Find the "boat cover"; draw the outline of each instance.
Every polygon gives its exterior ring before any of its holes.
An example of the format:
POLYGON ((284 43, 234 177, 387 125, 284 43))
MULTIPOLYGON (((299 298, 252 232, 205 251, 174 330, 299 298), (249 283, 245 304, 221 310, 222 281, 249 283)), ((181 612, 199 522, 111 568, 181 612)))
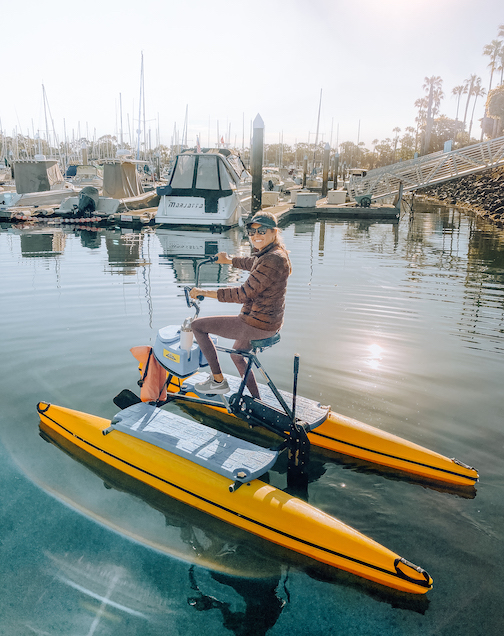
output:
POLYGON ((136 197, 144 193, 141 184, 140 177, 137 172, 135 164, 130 162, 114 162, 104 164, 103 173, 103 196, 112 198, 121 199, 132 197, 136 197))
POLYGON ((17 194, 22 194, 46 191, 60 187, 64 188, 64 179, 60 169, 56 160, 41 160, 43 161, 17 162, 14 163, 14 174, 17 194))
POLYGON ((119 412, 111 421, 111 425, 116 429, 180 456, 228 478, 234 482, 246 483, 262 475, 275 464, 279 452, 263 448, 188 419, 145 403, 138 403, 119 412))

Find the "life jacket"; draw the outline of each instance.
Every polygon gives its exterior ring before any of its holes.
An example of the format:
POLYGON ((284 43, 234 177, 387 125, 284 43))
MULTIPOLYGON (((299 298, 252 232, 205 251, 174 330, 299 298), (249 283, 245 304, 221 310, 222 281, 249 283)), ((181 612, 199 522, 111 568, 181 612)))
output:
POLYGON ((167 377, 167 372, 159 363, 153 354, 152 346, 137 346, 130 349, 133 356, 138 360, 141 377, 138 383, 141 388, 140 398, 142 402, 152 402, 165 401, 167 397, 166 383, 167 377))

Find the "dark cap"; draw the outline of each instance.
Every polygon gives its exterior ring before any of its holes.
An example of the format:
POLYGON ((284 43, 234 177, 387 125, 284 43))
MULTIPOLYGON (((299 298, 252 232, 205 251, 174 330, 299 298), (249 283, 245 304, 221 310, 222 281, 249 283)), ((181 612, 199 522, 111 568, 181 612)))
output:
POLYGON ((277 222, 273 215, 258 213, 246 224, 248 228, 253 224, 258 224, 265 227, 273 229, 277 227, 277 222))

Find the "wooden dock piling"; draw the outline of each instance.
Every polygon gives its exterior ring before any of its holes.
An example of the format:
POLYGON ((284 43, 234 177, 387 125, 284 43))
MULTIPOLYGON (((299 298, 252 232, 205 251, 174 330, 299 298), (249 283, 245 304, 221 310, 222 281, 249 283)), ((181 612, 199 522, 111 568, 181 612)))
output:
POLYGON ((330 146, 327 142, 324 148, 323 165, 323 172, 322 193, 322 197, 326 197, 328 190, 328 180, 329 168, 330 156, 329 158, 330 152, 330 146))
POLYGON ((251 160, 252 178, 252 202, 251 211, 253 215, 262 209, 262 178, 263 156, 264 132, 264 122, 258 113, 253 123, 253 131, 252 154, 251 160))

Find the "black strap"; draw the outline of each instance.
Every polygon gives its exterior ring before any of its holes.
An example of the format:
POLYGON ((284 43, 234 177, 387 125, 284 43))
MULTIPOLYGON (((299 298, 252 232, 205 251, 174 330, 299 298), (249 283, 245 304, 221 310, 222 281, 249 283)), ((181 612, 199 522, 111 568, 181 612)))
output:
POLYGON ((142 387, 146 378, 148 371, 150 361, 153 351, 152 347, 151 346, 149 353, 146 364, 145 365, 143 374, 140 380, 137 381, 138 386, 142 387))

